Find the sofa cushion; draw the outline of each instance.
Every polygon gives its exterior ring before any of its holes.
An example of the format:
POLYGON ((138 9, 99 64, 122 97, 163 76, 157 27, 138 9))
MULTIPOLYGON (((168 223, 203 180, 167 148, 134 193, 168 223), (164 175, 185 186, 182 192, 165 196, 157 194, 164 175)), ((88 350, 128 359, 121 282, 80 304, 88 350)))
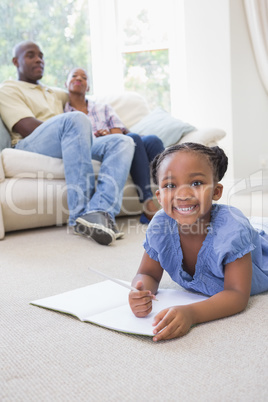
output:
MULTIPOLYGON (((0 183, 4 181, 5 179, 5 174, 2 161, 2 155, 0 152, 0 183)), ((1 206, 0 208, 1 210, 1 206)))
POLYGON ((223 130, 216 128, 202 128, 195 131, 190 132, 183 136, 179 142, 180 143, 189 142, 193 142, 202 144, 210 147, 218 145, 219 141, 226 136, 226 132, 223 130))
POLYGON ((117 95, 107 95, 92 97, 92 100, 99 103, 109 104, 115 111, 125 126, 129 129, 130 127, 138 122, 149 113, 149 108, 147 103, 145 99, 139 94, 134 92, 126 91, 121 94, 117 95))
POLYGON ((195 127, 191 125, 173 117, 166 111, 159 107, 151 112, 140 121, 136 124, 131 127, 129 131, 142 135, 146 135, 155 134, 162 140, 165 147, 169 146, 178 142, 183 135, 188 133, 196 129, 195 127))
POLYGON ((12 147, 11 146, 11 138, 9 133, 7 129, 2 121, 2 119, 0 119, 0 153, 3 149, 8 148, 12 147))

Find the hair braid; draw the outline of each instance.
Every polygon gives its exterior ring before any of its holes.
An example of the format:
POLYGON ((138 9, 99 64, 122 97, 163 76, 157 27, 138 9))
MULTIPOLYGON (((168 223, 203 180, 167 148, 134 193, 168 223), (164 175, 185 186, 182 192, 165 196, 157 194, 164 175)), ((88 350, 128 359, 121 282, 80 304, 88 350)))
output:
POLYGON ((166 157, 171 154, 177 152, 181 151, 188 152, 193 152, 201 154, 207 157, 208 161, 212 168, 214 177, 216 181, 220 181, 223 178, 228 166, 228 158, 224 152, 220 147, 216 146, 212 147, 208 147, 198 143, 192 143, 188 143, 178 144, 167 148, 160 154, 155 157, 151 164, 151 170, 152 174, 153 182, 158 185, 158 171, 161 164, 166 157))

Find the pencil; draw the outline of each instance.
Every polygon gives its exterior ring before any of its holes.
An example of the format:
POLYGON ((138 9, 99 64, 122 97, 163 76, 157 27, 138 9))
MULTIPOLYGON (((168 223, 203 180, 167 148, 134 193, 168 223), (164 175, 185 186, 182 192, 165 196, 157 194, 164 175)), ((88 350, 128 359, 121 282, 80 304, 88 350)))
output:
POLYGON ((130 285, 118 279, 116 279, 107 275, 102 272, 99 271, 92 268, 89 268, 89 270, 106 278, 124 287, 128 288, 128 289, 133 291, 137 291, 137 289, 130 285))
MULTIPOLYGON (((117 283, 117 284, 129 289, 130 290, 135 291, 139 291, 136 288, 120 280, 109 276, 105 274, 104 273, 92 268, 89 268, 89 270, 104 277, 109 280, 113 281, 113 282, 117 283)), ((152 299, 157 301, 157 300, 154 295, 151 295, 155 297, 152 299)))

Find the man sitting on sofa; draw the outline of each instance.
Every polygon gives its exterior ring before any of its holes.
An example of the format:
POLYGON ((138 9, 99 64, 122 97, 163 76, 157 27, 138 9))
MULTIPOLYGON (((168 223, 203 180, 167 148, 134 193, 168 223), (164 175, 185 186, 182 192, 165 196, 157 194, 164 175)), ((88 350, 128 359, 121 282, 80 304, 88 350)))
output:
POLYGON ((129 172, 134 152, 134 143, 132 138, 118 134, 111 136, 100 137, 93 140, 92 131, 89 119, 81 112, 63 113, 63 105, 66 95, 64 91, 55 91, 39 83, 39 80, 43 77, 44 65, 43 53, 36 43, 27 41, 17 44, 14 50, 14 56, 12 60, 17 69, 18 80, 6 80, 0 87, 0 114, 11 135, 13 148, 28 151, 63 159, 68 195, 69 225, 74 226, 76 233, 89 237, 101 244, 107 245, 124 235, 118 231, 115 222, 115 216, 120 212, 124 185, 129 172), (95 177, 92 165, 92 159, 96 159, 102 162, 95 191, 95 177))

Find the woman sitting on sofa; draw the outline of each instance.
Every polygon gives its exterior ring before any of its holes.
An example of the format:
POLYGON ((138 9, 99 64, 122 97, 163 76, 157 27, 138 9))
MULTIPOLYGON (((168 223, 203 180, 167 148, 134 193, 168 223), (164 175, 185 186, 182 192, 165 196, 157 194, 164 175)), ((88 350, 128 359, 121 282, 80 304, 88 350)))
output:
POLYGON ((74 68, 69 72, 66 83, 69 94, 69 101, 65 106, 65 112, 70 112, 76 110, 85 113, 90 119, 92 126, 92 131, 95 137, 98 137, 115 133, 121 133, 132 137, 136 145, 133 159, 130 171, 133 181, 136 186, 140 202, 143 203, 143 213, 140 219, 141 223, 148 223, 159 209, 152 200, 153 196, 150 183, 150 163, 157 154, 161 153, 164 149, 162 141, 155 135, 144 136, 142 137, 137 134, 129 133, 127 129, 120 120, 111 106, 94 102, 90 100, 86 99, 86 93, 89 89, 88 76, 86 71, 81 68, 74 68))

